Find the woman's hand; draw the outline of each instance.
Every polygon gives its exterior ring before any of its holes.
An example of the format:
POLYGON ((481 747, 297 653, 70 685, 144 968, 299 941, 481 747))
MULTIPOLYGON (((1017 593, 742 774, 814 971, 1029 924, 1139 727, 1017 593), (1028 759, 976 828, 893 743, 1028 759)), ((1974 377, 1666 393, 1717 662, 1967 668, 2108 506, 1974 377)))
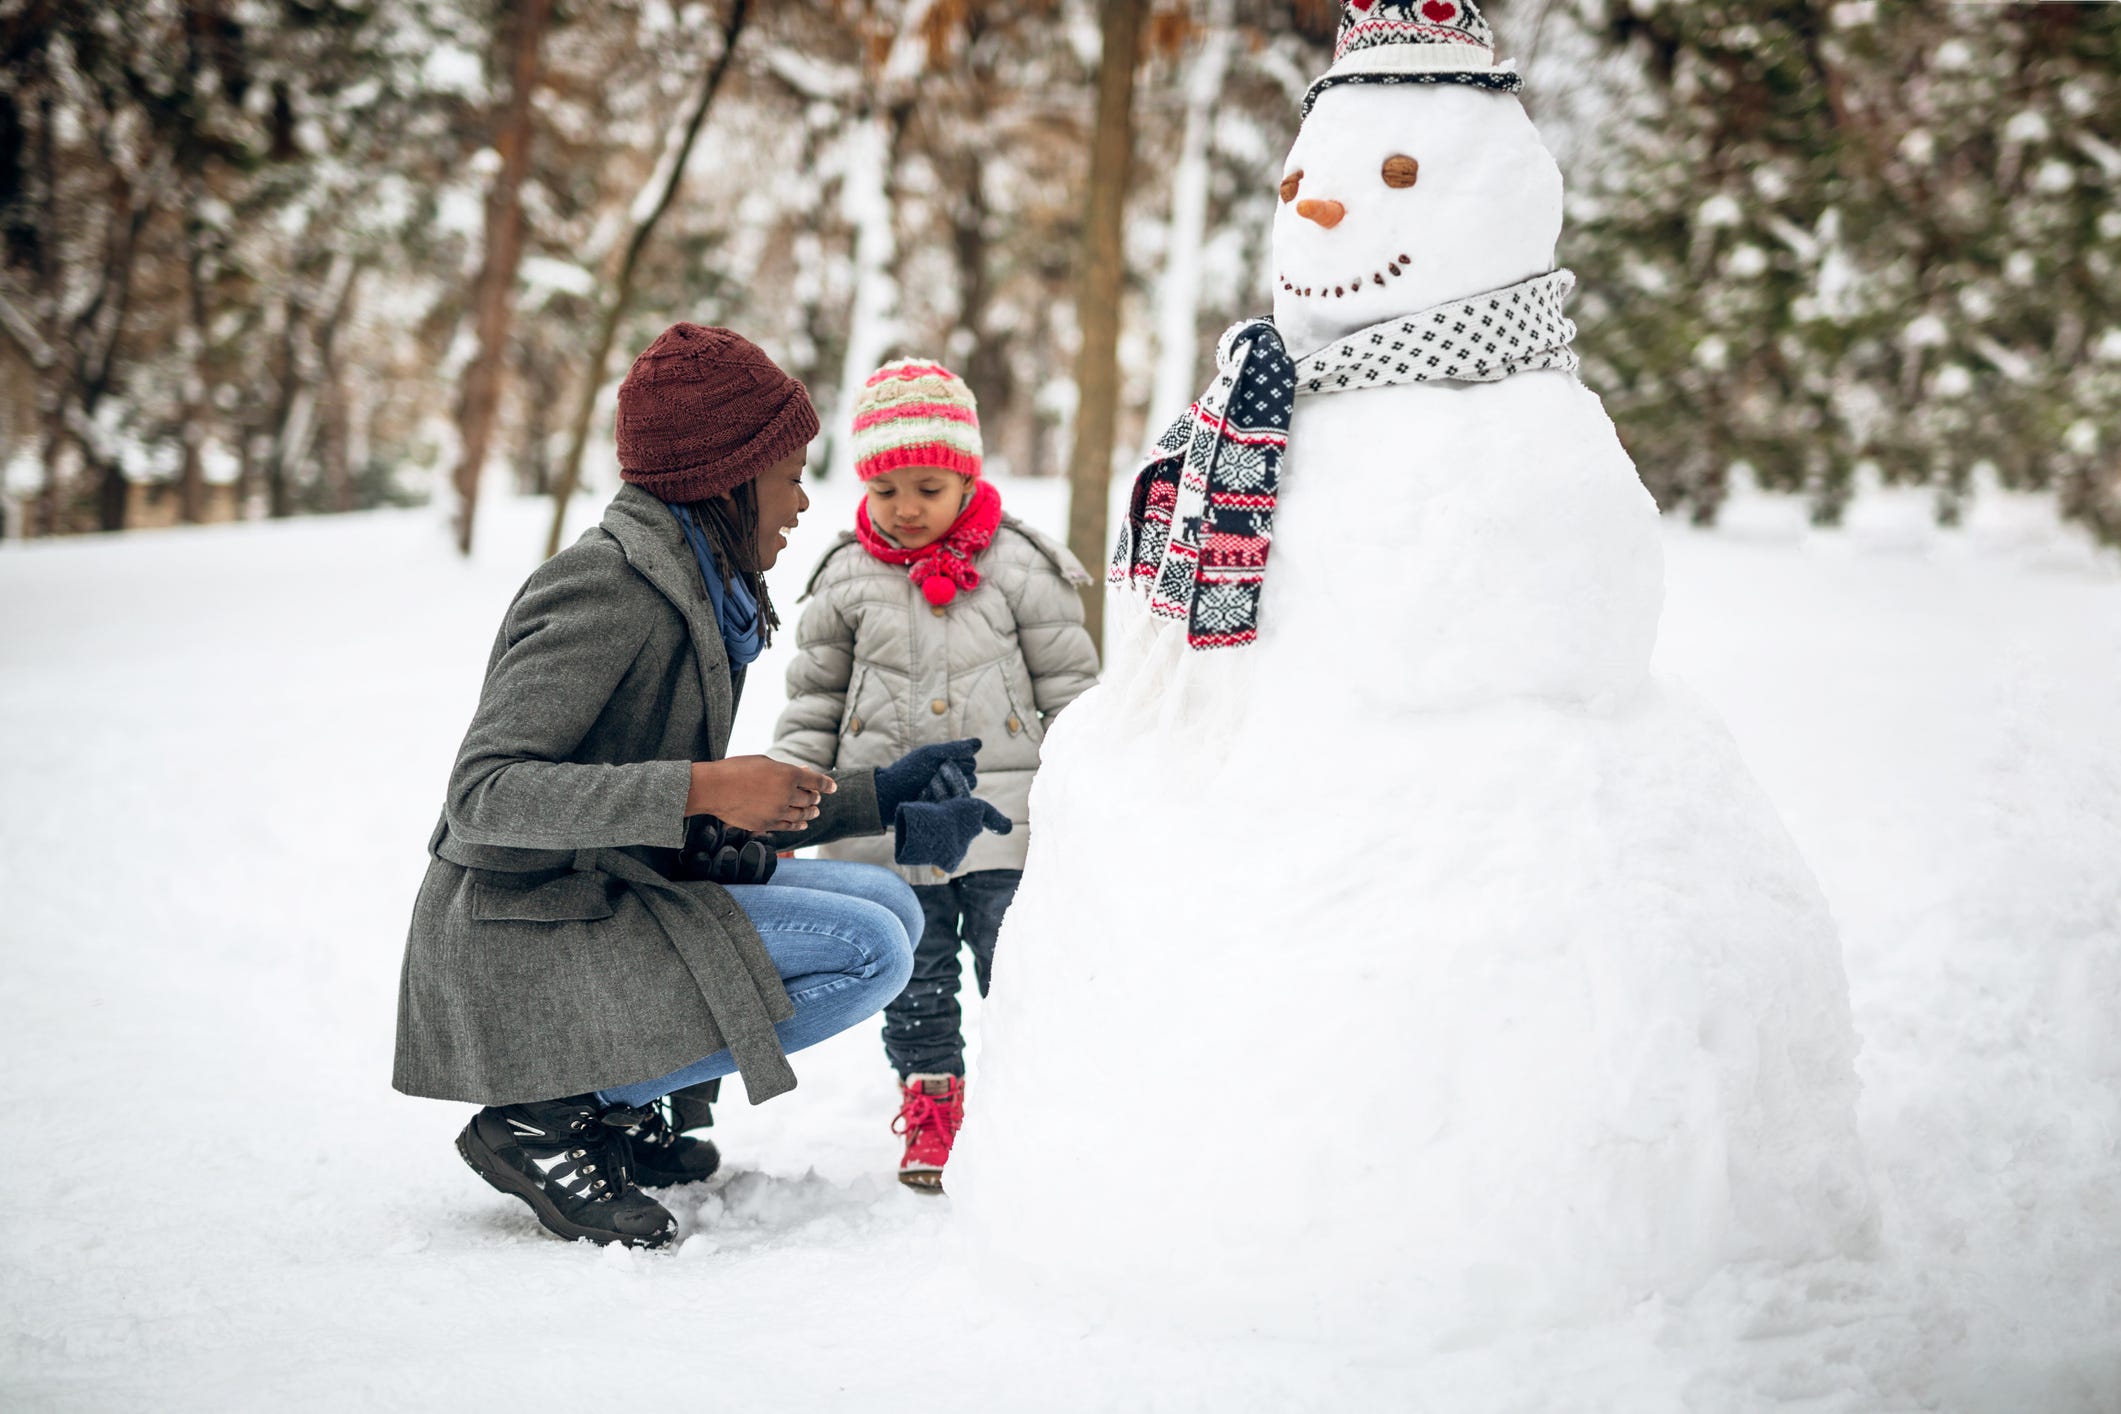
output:
POLYGON ((709 814, 731 826, 754 834, 803 829, 819 815, 822 795, 837 792, 832 777, 810 767, 788 764, 760 754, 692 764, 690 789, 685 808, 687 816, 709 814))

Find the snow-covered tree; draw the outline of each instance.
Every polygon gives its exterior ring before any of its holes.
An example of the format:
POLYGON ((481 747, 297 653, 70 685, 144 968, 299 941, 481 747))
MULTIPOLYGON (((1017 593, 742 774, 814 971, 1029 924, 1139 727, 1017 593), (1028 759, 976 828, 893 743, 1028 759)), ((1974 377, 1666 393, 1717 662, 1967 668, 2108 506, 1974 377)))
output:
POLYGON ((1733 475, 1810 497, 1819 519, 1836 518, 1858 477, 1935 486, 1947 520, 1978 473, 2011 487, 2057 488, 2065 508, 2111 537, 2121 533, 2114 418, 2121 409, 2121 219, 2112 216, 2121 187, 2121 9, 2108 6, 1930 6, 1706 0, 1683 6, 1579 0, 1573 18, 1626 59, 1640 86, 1623 90, 1570 172, 1576 197, 1562 256, 1585 280, 1578 314, 1587 366, 1659 500, 1711 519, 1733 475))

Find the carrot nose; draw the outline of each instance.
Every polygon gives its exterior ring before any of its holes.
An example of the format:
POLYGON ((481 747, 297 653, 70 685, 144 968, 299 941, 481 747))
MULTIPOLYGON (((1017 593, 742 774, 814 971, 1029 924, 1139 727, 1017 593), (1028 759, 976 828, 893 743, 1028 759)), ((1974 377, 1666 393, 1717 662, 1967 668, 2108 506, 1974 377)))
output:
POLYGON ((1345 216, 1345 207, 1341 202, 1327 200, 1305 199, 1297 203, 1296 209, 1299 216, 1314 221, 1326 229, 1334 228, 1345 216))

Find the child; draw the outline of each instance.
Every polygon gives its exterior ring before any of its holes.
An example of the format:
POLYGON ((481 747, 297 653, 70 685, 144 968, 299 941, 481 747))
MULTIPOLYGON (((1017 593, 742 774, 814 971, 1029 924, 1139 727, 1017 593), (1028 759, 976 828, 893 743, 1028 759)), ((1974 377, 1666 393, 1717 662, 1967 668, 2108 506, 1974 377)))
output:
MULTIPOLYGON (((981 444, 974 398, 962 379, 934 362, 915 359, 887 364, 870 377, 855 403, 852 430, 857 473, 866 485, 853 532, 844 533, 811 578, 773 755, 823 770, 892 762, 913 747, 962 737, 979 739, 975 792, 1018 826, 1006 835, 982 835, 949 867, 900 868, 926 914, 910 982, 886 1009, 885 1048, 904 1088, 894 1131, 905 1135, 900 1181, 934 1192, 963 1114, 963 1042, 959 1024, 960 947, 970 947, 980 995, 988 991, 995 939, 1026 859, 1029 791, 1048 722, 1097 678, 1096 651, 1085 629, 1078 590, 1089 578, 1068 550, 1002 513, 998 491, 981 477, 981 444)), ((883 838, 826 845, 826 856, 891 866, 892 840, 883 838)))

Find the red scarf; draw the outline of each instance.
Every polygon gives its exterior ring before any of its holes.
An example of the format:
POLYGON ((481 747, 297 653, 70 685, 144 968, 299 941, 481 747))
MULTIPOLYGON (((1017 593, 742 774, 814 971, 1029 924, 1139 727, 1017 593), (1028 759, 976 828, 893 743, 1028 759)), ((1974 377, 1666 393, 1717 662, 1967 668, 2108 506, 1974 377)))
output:
POLYGON ((867 512, 866 498, 857 506, 856 533, 865 550, 884 563, 909 566, 909 577, 930 604, 940 607, 951 602, 960 590, 977 590, 982 578, 971 561, 989 547, 1002 519, 1001 499, 994 486, 983 479, 976 482, 971 499, 945 534, 927 546, 911 549, 892 545, 873 526, 867 512))

